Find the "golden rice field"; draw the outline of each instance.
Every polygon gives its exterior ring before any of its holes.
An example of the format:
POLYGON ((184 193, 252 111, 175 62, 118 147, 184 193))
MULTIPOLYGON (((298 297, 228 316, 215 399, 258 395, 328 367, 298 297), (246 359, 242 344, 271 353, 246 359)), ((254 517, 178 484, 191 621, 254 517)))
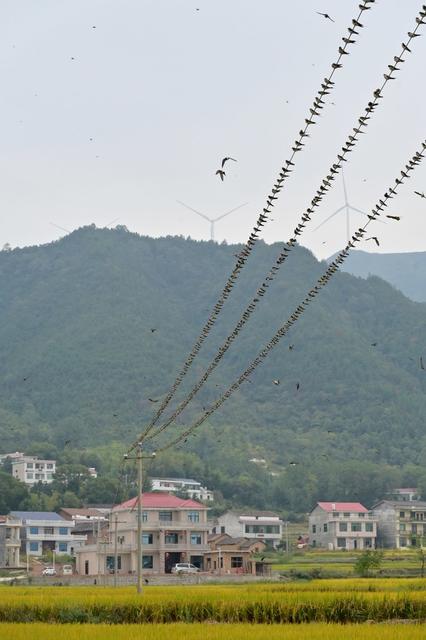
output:
POLYGON ((142 597, 138 596, 131 587, 45 587, 0 587, 0 622, 99 623, 117 624, 146 623, 195 623, 199 622, 232 623, 294 623, 315 622, 342 623, 395 620, 401 619, 416 620, 426 619, 426 581, 421 579, 344 579, 301 582, 240 585, 154 586, 146 588, 142 597))
POLYGON ((56 625, 35 623, 30 625, 24 624, 0 624, 0 637, 9 640, 58 640, 126 640, 279 640, 421 640, 425 638, 426 628, 418 624, 348 625, 344 626, 336 624, 284 625, 259 625, 237 624, 228 625, 220 624, 199 624, 143 625, 124 625, 119 627, 108 625, 56 625))

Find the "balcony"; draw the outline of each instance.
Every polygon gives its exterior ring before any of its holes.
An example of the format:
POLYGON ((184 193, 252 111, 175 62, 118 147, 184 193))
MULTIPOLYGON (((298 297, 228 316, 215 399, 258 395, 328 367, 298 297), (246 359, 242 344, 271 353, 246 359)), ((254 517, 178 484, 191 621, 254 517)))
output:
POLYGON ((339 515, 334 515, 331 513, 327 513, 327 521, 336 521, 359 522, 375 520, 377 521, 378 518, 372 514, 365 513, 361 518, 358 513, 343 516, 343 513, 339 513, 339 515))

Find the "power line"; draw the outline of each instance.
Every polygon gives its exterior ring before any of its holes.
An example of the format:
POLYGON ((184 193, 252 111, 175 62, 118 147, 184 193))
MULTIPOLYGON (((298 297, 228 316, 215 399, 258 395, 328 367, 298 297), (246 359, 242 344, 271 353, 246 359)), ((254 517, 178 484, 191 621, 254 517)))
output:
MULTIPOLYGON (((297 243, 297 237, 301 235, 306 225, 311 219, 327 191, 333 187, 332 182, 341 169, 347 154, 353 151, 356 144, 359 140, 358 136, 363 133, 362 128, 366 128, 383 94, 384 89, 388 82, 393 78, 392 74, 398 70, 394 65, 394 70, 389 74, 385 74, 385 79, 381 87, 374 92, 372 100, 368 101, 362 115, 357 120, 358 125, 353 128, 354 135, 350 135, 337 155, 337 162, 330 167, 329 174, 323 181, 311 202, 311 206, 307 208, 301 216, 301 220, 294 231, 294 237, 288 241, 278 255, 272 267, 257 290, 253 298, 241 316, 237 324, 221 346, 205 372, 186 397, 163 424, 145 435, 146 439, 154 438, 168 427, 182 412, 207 380, 251 316, 258 304, 265 295, 271 283, 275 278, 281 266, 286 260, 291 250, 297 243)), ((404 62, 404 52, 409 50, 408 46, 414 37, 421 22, 416 22, 417 25, 409 38, 408 43, 403 45, 403 49, 399 56, 395 57, 404 62)))
POLYGON ((373 208, 368 220, 364 226, 359 228, 345 247, 331 263, 301 303, 295 309, 284 325, 279 328, 273 337, 239 377, 215 403, 190 427, 171 442, 157 449, 157 454, 178 444, 187 438, 213 413, 226 401, 268 356, 270 352, 274 349, 297 321, 312 301, 325 286, 334 274, 338 271, 354 246, 363 239, 366 229, 371 222, 377 220, 383 211, 388 205, 388 201, 397 195, 399 187, 410 177, 410 173, 419 165, 424 156, 426 148, 426 141, 421 143, 422 150, 416 152, 400 173, 401 177, 395 178, 395 185, 388 188, 384 195, 373 208))
POLYGON ((285 161, 285 165, 281 168, 269 195, 266 200, 266 204, 259 215, 255 225, 231 273, 200 334, 196 340, 182 368, 178 374, 172 386, 152 419, 139 439, 131 445, 129 452, 137 446, 139 441, 143 441, 153 428, 175 394, 215 323, 226 301, 230 296, 232 289, 240 274, 258 239, 263 224, 267 221, 286 180, 293 171, 295 164, 294 160, 297 153, 301 152, 305 144, 303 140, 309 137, 307 133, 310 127, 317 123, 316 118, 324 108, 326 96, 330 95, 335 84, 332 79, 337 70, 343 67, 342 60, 348 53, 348 47, 356 42, 355 35, 359 34, 355 27, 364 28, 359 20, 364 12, 371 9, 376 0, 364 0, 359 6, 360 10, 356 19, 353 19, 351 25, 348 30, 350 37, 343 37, 343 46, 339 46, 337 61, 331 64, 331 71, 321 84, 305 122, 292 148, 290 159, 285 161))

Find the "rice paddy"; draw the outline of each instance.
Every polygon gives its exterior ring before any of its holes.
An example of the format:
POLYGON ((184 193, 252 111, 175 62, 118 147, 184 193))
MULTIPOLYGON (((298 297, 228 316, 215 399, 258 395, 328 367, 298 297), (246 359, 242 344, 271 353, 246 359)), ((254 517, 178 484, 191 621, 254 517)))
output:
POLYGON ((209 624, 133 625, 114 626, 102 624, 98 625, 57 625, 36 623, 31 625, 23 624, 0 624, 0 637, 9 640, 26 640, 30 637, 34 640, 55 640, 59 637, 63 640, 191 640, 270 640, 412 640, 423 640, 425 633, 424 627, 418 624, 346 625, 331 624, 287 625, 209 624))

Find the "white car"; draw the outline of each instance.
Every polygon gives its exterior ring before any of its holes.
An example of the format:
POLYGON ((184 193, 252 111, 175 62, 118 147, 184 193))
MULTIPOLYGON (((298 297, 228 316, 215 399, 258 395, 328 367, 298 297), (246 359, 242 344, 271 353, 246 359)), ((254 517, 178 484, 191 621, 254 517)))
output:
POLYGON ((201 570, 200 569, 194 565, 190 563, 178 563, 174 565, 172 569, 172 573, 180 574, 183 573, 197 573, 201 570))
POLYGON ((63 575, 73 575, 73 566, 69 564, 65 564, 62 569, 63 575))
POLYGON ((49 576, 53 576, 57 575, 57 574, 56 570, 52 567, 47 567, 42 571, 42 575, 49 576))

